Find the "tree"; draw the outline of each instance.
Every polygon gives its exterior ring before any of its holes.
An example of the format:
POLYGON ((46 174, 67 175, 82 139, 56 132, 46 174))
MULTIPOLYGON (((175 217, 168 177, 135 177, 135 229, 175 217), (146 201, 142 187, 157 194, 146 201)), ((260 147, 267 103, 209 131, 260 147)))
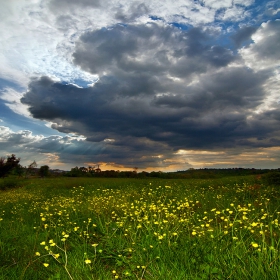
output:
POLYGON ((49 166, 47 165, 43 165, 45 166, 41 166, 39 170, 39 173, 41 177, 45 177, 49 175, 49 166))
POLYGON ((80 172, 78 167, 77 166, 73 168, 71 168, 71 170, 68 174, 68 176, 73 177, 79 177, 80 176, 80 172))
POLYGON ((26 176, 24 177, 28 177, 27 176, 32 174, 33 172, 34 174, 34 171, 37 166, 37 164, 35 160, 28 166, 28 167, 26 171, 26 176))
POLYGON ((15 167, 13 171, 13 174, 17 175, 18 177, 22 177, 25 171, 25 168, 19 164, 17 164, 19 165, 15 167))
POLYGON ((13 153, 11 156, 7 156, 7 158, 1 157, 0 160, 0 177, 4 177, 8 175, 11 171, 19 166, 20 158, 16 158, 16 157, 13 153))

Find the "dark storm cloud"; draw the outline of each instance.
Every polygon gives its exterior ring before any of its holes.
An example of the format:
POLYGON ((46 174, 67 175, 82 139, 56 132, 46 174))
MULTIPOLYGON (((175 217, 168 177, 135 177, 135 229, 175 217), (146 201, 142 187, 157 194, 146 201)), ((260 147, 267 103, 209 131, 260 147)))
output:
POLYGON ((232 40, 233 40, 237 47, 241 47, 244 42, 249 42, 247 41, 251 40, 251 36, 256 32, 257 28, 253 26, 247 26, 240 28, 236 33, 231 36, 232 40))
POLYGON ((47 77, 32 80, 26 93, 21 101, 29 106, 29 110, 33 117, 53 122, 53 128, 62 132, 82 134, 87 138, 87 142, 99 147, 94 154, 94 161, 113 161, 122 164, 136 164, 140 167, 148 166, 152 162, 159 166, 164 166, 164 159, 171 158, 173 153, 180 149, 208 149, 232 147, 248 147, 252 146, 267 147, 272 143, 277 143, 279 128, 279 114, 255 114, 254 110, 262 103, 265 97, 263 86, 271 73, 264 71, 255 72, 243 66, 227 66, 237 58, 224 47, 210 45, 209 32, 204 32, 198 29, 184 32, 170 26, 165 27, 154 24, 133 26, 116 26, 110 29, 104 29, 84 34, 78 43, 74 55, 74 62, 83 69, 99 75, 99 79, 93 87, 81 88, 56 82, 47 77))
MULTIPOLYGON (((169 108, 185 108, 191 111, 191 116, 199 117, 214 111, 226 112, 230 113, 232 111, 241 113, 258 106, 263 99, 264 95, 262 88, 262 84, 268 76, 266 72, 254 73, 253 71, 240 67, 233 67, 222 71, 224 72, 205 75, 203 79, 197 84, 185 87, 185 92, 174 95, 163 95, 154 98, 153 103, 159 106, 169 108)), ((175 85, 173 90, 176 90, 175 85)))
POLYGON ((118 25, 113 28, 107 29, 106 28, 91 32, 85 33, 76 44, 76 50, 73 55, 75 63, 85 70, 95 74, 100 74, 104 71, 118 76, 128 72, 133 73, 147 73, 151 75, 157 75, 164 74, 168 71, 171 74, 183 76, 187 76, 195 72, 205 72, 210 67, 220 67, 225 66, 235 59, 231 51, 223 47, 210 44, 211 37, 216 35, 209 30, 203 31, 197 28, 194 28, 187 32, 183 32, 175 27, 171 26, 161 26, 154 23, 145 25, 129 26, 118 25))
POLYGON ((34 117, 55 122, 54 128, 62 132, 76 132, 86 136, 88 141, 99 142, 106 146, 106 154, 127 157, 133 152, 137 154, 144 153, 155 155, 159 153, 164 149, 165 151, 183 148, 191 148, 204 147, 211 148, 219 146, 234 146, 239 141, 248 137, 256 137, 272 131, 277 122, 268 130, 265 123, 260 124, 247 121, 247 110, 254 109, 263 97, 263 92, 260 85, 266 79, 245 69, 234 69, 226 73, 221 73, 207 77, 203 83, 196 86, 186 87, 186 92, 177 96, 154 96, 147 98, 123 96, 121 92, 113 91, 114 85, 108 91, 108 83, 103 87, 101 79, 93 88, 80 89, 70 85, 63 85, 52 81, 48 78, 44 77, 31 83, 27 92, 22 102, 30 106, 30 111, 34 117), (115 139, 111 143, 107 144, 105 139, 115 139), (177 98, 182 105, 176 105, 177 98), (45 90, 40 90, 43 84, 45 90))

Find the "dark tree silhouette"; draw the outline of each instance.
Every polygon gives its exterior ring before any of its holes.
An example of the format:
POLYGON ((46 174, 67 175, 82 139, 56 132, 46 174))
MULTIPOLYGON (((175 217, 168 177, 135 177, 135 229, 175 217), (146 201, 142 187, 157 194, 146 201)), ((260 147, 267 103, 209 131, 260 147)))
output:
POLYGON ((7 156, 7 158, 1 157, 0 160, 0 177, 4 177, 8 175, 12 170, 18 167, 19 167, 20 158, 16 158, 16 157, 13 153, 11 156, 7 156))
POLYGON ((45 166, 41 166, 39 170, 39 173, 41 177, 45 177, 49 175, 49 166, 47 165, 43 165, 45 166))

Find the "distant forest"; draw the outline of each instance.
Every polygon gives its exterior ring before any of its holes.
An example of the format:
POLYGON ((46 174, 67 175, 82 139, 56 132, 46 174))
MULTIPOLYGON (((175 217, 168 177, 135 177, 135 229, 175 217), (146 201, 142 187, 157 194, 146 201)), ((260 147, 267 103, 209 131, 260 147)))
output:
POLYGON ((90 169, 83 167, 76 167, 71 169, 71 171, 65 172, 64 171, 63 176, 74 177, 98 177, 121 178, 149 178, 151 177, 167 179, 185 179, 189 178, 206 179, 219 178, 231 176, 261 175, 269 172, 274 171, 278 172, 280 169, 266 169, 244 168, 240 168, 210 169, 207 168, 203 169, 191 169, 174 172, 165 172, 157 171, 147 172, 143 171, 138 173, 137 170, 129 171, 122 171, 110 170, 102 171, 98 168, 99 169, 90 169))
POLYGON ((0 177, 6 177, 9 175, 13 175, 19 177, 31 177, 35 176, 46 177, 58 176, 77 177, 95 177, 118 178, 151 178, 151 177, 167 179, 186 179, 190 178, 205 179, 211 179, 232 176, 243 176, 252 175, 261 176, 262 174, 274 172, 275 173, 280 174, 280 168, 276 169, 266 169, 244 168, 231 168, 217 169, 213 168, 195 169, 192 168, 185 170, 174 172, 163 172, 159 171, 145 172, 147 171, 137 172, 139 168, 135 167, 130 171, 108 170, 102 171, 97 165, 97 168, 92 166, 84 167, 74 167, 69 171, 65 171, 57 169, 51 169, 46 164, 37 169, 37 164, 34 160, 27 168, 20 165, 20 158, 18 158, 13 154, 10 156, 0 158, 0 177))

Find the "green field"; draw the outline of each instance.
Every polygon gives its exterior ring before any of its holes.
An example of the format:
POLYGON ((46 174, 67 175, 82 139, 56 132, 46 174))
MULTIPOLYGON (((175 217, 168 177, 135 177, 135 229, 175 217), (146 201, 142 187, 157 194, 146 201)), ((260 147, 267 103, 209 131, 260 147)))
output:
POLYGON ((280 188, 264 185, 252 176, 206 180, 192 179, 179 180, 141 179, 64 178, 26 179, 18 183, 21 187, 0 191, 0 279, 24 279, 28 280, 61 279, 160 279, 164 280, 173 279, 257 279, 280 279, 279 240, 279 209, 280 188))

